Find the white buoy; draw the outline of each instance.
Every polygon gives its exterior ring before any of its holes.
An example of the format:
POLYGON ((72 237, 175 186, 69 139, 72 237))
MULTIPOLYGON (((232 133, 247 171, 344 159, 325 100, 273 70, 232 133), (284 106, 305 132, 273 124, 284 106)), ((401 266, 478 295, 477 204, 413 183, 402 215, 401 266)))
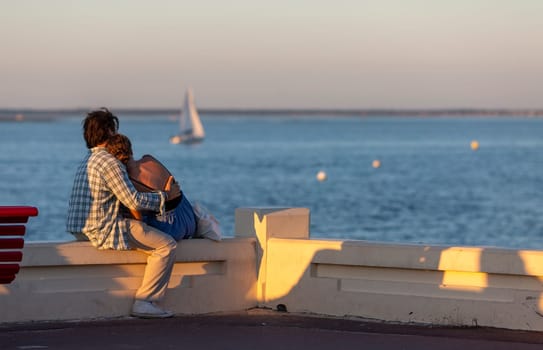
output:
POLYGON ((377 159, 372 162, 372 167, 374 168, 378 168, 382 165, 381 164, 380 160, 377 160, 377 159))
POLYGON ((317 173, 316 177, 318 181, 322 182, 326 180, 327 178, 327 173, 321 170, 317 173))

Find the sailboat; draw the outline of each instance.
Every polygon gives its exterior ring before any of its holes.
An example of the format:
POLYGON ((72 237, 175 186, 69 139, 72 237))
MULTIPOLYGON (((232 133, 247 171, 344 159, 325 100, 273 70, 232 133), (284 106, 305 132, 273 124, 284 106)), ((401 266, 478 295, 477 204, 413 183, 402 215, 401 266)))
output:
POLYGON ((203 142, 205 136, 205 132, 195 105, 192 91, 189 87, 186 92, 183 106, 179 118, 179 132, 177 135, 170 137, 170 143, 175 144, 191 144, 203 142))

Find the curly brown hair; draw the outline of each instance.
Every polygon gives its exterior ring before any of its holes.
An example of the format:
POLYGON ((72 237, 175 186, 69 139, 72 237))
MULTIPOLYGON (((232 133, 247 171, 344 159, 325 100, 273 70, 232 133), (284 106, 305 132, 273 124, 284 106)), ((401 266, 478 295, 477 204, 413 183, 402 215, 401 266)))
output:
POLYGON ((109 138, 106 147, 107 151, 117 158, 121 162, 126 165, 128 161, 133 155, 132 146, 129 138, 122 134, 115 134, 109 138))
POLYGON ((117 132, 119 125, 118 118, 114 115, 106 108, 102 108, 100 109, 89 112, 83 122, 83 133, 87 148, 91 149, 107 141, 109 137, 117 132))

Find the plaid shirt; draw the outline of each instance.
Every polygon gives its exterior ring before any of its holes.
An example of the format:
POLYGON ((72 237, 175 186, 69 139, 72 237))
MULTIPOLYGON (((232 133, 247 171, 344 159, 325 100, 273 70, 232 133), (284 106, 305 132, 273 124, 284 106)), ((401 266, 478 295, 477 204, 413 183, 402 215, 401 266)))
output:
POLYGON ((166 195, 162 192, 148 193, 137 192, 128 177, 125 167, 103 147, 96 147, 91 149, 78 168, 76 173, 69 204, 66 228, 68 232, 85 234, 94 246, 100 249, 108 249, 125 250, 130 249, 128 242, 128 227, 127 220, 123 218, 120 208, 120 202, 129 209, 158 211, 163 209, 166 195))

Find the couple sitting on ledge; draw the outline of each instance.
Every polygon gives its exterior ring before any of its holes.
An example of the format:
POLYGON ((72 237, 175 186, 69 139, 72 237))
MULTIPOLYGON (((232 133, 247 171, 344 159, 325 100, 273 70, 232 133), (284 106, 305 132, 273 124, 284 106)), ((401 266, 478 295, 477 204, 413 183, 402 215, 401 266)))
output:
POLYGON ((136 249, 149 255, 141 286, 137 290, 131 312, 133 316, 149 318, 161 318, 170 317, 174 314, 159 307, 156 303, 162 299, 167 287, 175 260, 175 254, 178 240, 196 237, 202 237, 217 240, 221 239, 219 224, 200 204, 193 207, 183 194, 179 185, 164 166, 151 156, 145 156, 139 161, 133 160, 130 141, 124 136, 117 133, 119 124, 118 119, 107 108, 89 112, 83 123, 83 134, 89 151, 77 169, 69 203, 66 227, 69 232, 79 239, 89 240, 93 246, 99 249, 129 250, 136 249))

